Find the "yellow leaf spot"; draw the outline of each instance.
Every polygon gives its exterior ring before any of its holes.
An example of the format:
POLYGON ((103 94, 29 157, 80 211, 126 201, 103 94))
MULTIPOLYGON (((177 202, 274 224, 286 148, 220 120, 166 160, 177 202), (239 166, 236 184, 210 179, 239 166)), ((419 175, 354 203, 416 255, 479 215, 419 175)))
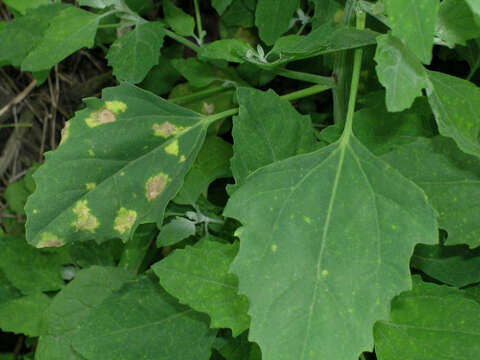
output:
POLYGON ((122 171, 120 174, 120 176, 124 176, 126 174, 122 171))
POLYGON ((126 111, 127 110, 127 106, 124 102, 118 101, 106 101, 105 104, 105 108, 110 111, 117 115, 126 111))
POLYGON ((98 228, 99 224, 97 218, 90 213, 90 210, 87 205, 87 200, 78 200, 73 210, 73 211, 77 218, 72 224, 76 229, 76 231, 83 230, 88 231, 94 233, 96 228, 98 228))
POLYGON ((272 252, 275 253, 276 252, 278 247, 277 246, 276 244, 273 244, 271 247, 272 252))
POLYGON ((44 232, 41 237, 41 241, 36 245, 37 248, 54 247, 60 247, 64 245, 64 241, 57 236, 50 232, 44 232))
POLYGON ((321 273, 322 277, 326 277, 328 274, 328 270, 323 270, 321 273))
POLYGON ((215 105, 213 103, 211 104, 204 102, 203 103, 203 112, 207 115, 212 115, 215 111, 215 105))
POLYGON ((162 123, 161 125, 157 124, 152 125, 152 129, 154 132, 154 136, 160 136, 166 138, 167 138, 172 135, 175 135, 180 132, 184 130, 184 128, 182 127, 178 127, 167 121, 167 122, 162 123))
POLYGON ((341 9, 340 9, 336 11, 334 15, 334 21, 336 24, 340 24, 341 23, 344 11, 341 9))
POLYGON ((33 211, 33 214, 37 214, 38 212, 37 208, 36 210, 35 208, 33 211))
POLYGON ((89 149, 88 154, 93 157, 95 154, 93 150, 91 149, 89 149))
POLYGON ((165 148, 165 151, 169 154, 176 156, 178 156, 179 150, 178 140, 175 140, 165 148))
POLYGON ((305 222, 305 223, 310 224, 311 224, 312 220, 310 217, 308 217, 304 216, 303 219, 305 222))
POLYGON ((93 190, 96 186, 96 184, 92 182, 93 183, 86 183, 86 185, 85 185, 87 190, 93 190))
POLYGON ((137 217, 137 212, 133 210, 129 210, 123 207, 121 208, 120 208, 115 219, 115 224, 114 229, 120 233, 121 234, 123 234, 131 229, 135 222, 137 217))
POLYGON ((187 158, 183 155, 181 155, 179 161, 179 163, 183 163, 186 159, 187 158))
POLYGON ((93 128, 103 124, 115 122, 116 118, 115 114, 111 111, 105 108, 104 108, 92 113, 90 116, 85 119, 86 124, 91 128, 93 128))
POLYGON ((165 173, 160 173, 157 175, 149 178, 146 184, 146 196, 149 202, 156 198, 161 194, 165 187, 168 181, 168 177, 165 173))
POLYGON ((62 144, 68 139, 69 133, 70 122, 68 121, 66 121, 64 126, 62 130, 61 131, 61 139, 60 144, 62 144))

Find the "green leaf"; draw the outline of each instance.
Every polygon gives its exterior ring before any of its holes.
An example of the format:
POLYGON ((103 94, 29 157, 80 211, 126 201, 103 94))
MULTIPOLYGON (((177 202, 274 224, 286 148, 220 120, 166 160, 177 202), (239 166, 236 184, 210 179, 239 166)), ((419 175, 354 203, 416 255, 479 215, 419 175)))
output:
MULTIPOLYGON (((0 270, 0 305, 8 301, 13 300, 22 296, 22 295, 19 290, 16 289, 10 282, 7 278, 5 274, 0 270)), ((3 236, 5 235, 0 235, 3 236)))
MULTIPOLYGON (((424 97, 418 99, 410 110, 397 113, 388 112, 383 103, 375 106, 368 106, 356 112, 353 127, 355 133, 359 139, 370 151, 376 155, 381 155, 389 152, 396 148, 397 146, 413 142, 420 137, 431 137, 435 135, 434 122, 429 111, 429 106, 424 97)), ((320 134, 320 139, 324 140, 331 143, 339 139, 343 128, 340 124, 337 124, 326 127, 320 134)), ((377 92, 376 97, 384 99, 384 92, 377 92)))
POLYGON ((230 158, 233 156, 232 145, 218 137, 214 136, 209 136, 206 140, 190 172, 186 175, 184 184, 175 198, 174 201, 179 204, 195 204, 198 198, 202 192, 206 192, 210 183, 219 178, 231 177, 230 164, 230 158))
POLYGON ((480 304, 468 298, 458 289, 421 282, 417 278, 413 290, 402 294, 393 300, 390 321, 381 321, 376 324, 374 330, 376 355, 379 360, 415 359, 429 360, 448 359, 473 359, 477 357, 480 350, 480 304))
POLYGON ((54 3, 54 0, 4 0, 4 3, 10 8, 15 10, 19 12, 20 14, 25 15, 26 11, 29 9, 37 8, 43 5, 46 5, 54 3))
POLYGON ((241 40, 235 39, 226 39, 224 40, 218 40, 203 46, 201 51, 199 54, 202 58, 218 60, 225 60, 231 62, 242 63, 246 61, 246 56, 248 51, 253 51, 251 45, 241 40))
POLYGON ((381 158, 387 162, 422 188, 437 211, 438 215, 439 226, 448 232, 448 237, 446 241, 447 245, 468 244, 471 248, 480 246, 480 213, 478 209, 479 205, 477 200, 480 196, 480 160, 473 156, 462 153, 451 139, 440 137, 430 139, 420 139, 413 143, 401 146, 381 158))
POLYGON ((148 22, 137 25, 134 30, 129 32, 115 41, 111 46, 106 57, 110 66, 113 68, 113 73, 119 80, 134 83, 138 83, 142 81, 153 66, 157 65, 160 54, 160 50, 163 44, 164 36, 163 25, 158 22, 148 22))
POLYGON ((39 340, 35 360, 84 360, 72 347, 72 340, 74 336, 85 323, 91 311, 126 282, 131 279, 132 274, 120 268, 94 266, 88 269, 77 272, 74 279, 58 294, 54 298, 44 315, 44 331, 39 340))
POLYGON ((53 5, 44 6, 34 9, 28 10, 26 16, 17 17, 13 20, 9 22, 5 30, 0 35, 0 62, 4 62, 16 66, 20 66, 22 62, 31 51, 42 39, 44 34, 53 18, 69 6, 62 4, 51 4, 53 5))
POLYGON ((177 7, 169 0, 163 0, 163 9, 165 18, 165 22, 178 34, 184 36, 192 36, 194 33, 195 22, 192 16, 187 14, 181 9, 177 7))
POLYGON ((24 294, 33 294, 43 291, 53 291, 61 289, 65 284, 61 276, 61 271, 62 259, 57 254, 43 250, 35 249, 27 244, 23 236, 15 235, 5 235, 0 237, 0 247, 2 250, 0 253, 0 269, 6 276, 9 281, 24 294))
POLYGON ((422 95, 422 91, 427 85, 427 75, 426 71, 415 55, 397 38, 391 35, 382 35, 377 38, 378 44, 374 60, 377 62, 376 70, 380 83, 387 89, 386 100, 387 109, 392 112, 408 109, 416 98, 422 95))
POLYGON ((212 0, 212 5, 215 9, 219 15, 222 15, 228 7, 229 7, 233 0, 212 0))
POLYGON ((102 9, 119 3, 119 0, 78 0, 79 5, 82 6, 89 6, 94 8, 98 8, 102 9))
POLYGON ((202 87, 206 86, 210 84, 217 79, 216 76, 215 69, 211 65, 201 62, 195 58, 192 57, 187 59, 177 59, 171 60, 172 66, 187 79, 189 83, 195 87, 202 87))
POLYGON ((406 0, 402 1, 392 0, 385 0, 385 5, 388 15, 388 19, 392 30, 392 34, 402 40, 413 53, 425 64, 430 64, 432 57, 432 51, 434 40, 434 30, 440 3, 438 0, 425 0, 421 1, 413 0, 406 0))
POLYGON ((105 89, 102 99, 88 99, 86 108, 78 112, 68 124, 61 144, 56 151, 47 154, 45 163, 36 173, 37 191, 30 197, 26 206, 27 218, 27 240, 38 247, 61 246, 67 242, 84 241, 94 237, 97 242, 116 237, 128 240, 138 224, 152 222, 161 225, 165 206, 181 187, 184 176, 192 164, 203 142, 210 118, 172 104, 152 94, 128 84, 123 84, 118 87, 105 89))
POLYGON ((280 2, 273 0, 258 0, 255 15, 255 24, 259 31, 260 38, 268 45, 273 45, 278 38, 288 30, 290 21, 293 17, 294 13, 300 6, 300 0, 284 0, 280 2))
POLYGON ((227 339, 223 338, 217 338, 217 342, 214 345, 215 349, 227 360, 240 360, 251 359, 250 355, 254 347, 259 347, 254 343, 248 342, 248 332, 244 332, 243 334, 234 338, 231 337, 227 339))
POLYGON ((465 0, 470 7, 473 13, 475 14, 477 23, 478 24, 480 25, 480 3, 476 0, 465 0))
POLYGON ((0 304, 0 328, 5 332, 13 332, 19 334, 24 334, 30 336, 38 336, 41 334, 42 326, 42 317, 44 312, 50 304, 52 298, 42 293, 36 293, 36 294, 25 296, 5 302, 0 304))
POLYGON ((371 350, 373 346, 372 327, 375 321, 387 317, 390 307, 390 301, 397 293, 410 288, 409 259, 417 242, 436 243, 438 235, 434 213, 421 190, 391 167, 373 155, 352 135, 345 134, 338 142, 309 154, 296 156, 261 168, 251 175, 229 200, 223 215, 241 220, 243 227, 236 232, 240 239, 240 250, 230 269, 239 276, 239 292, 249 297, 251 322, 249 338, 260 345, 264 360, 303 359, 357 359, 361 352, 371 350), (343 346, 337 345, 340 338, 343 346))
POLYGON ((176 217, 168 223, 162 226, 161 230, 156 240, 157 247, 168 246, 173 245, 195 234, 196 230, 195 222, 182 217, 176 217))
POLYGON ((31 168, 33 169, 28 170, 26 174, 23 178, 16 182, 9 184, 6 189, 4 193, 4 197, 7 203, 9 208, 16 213, 20 215, 25 215, 24 207, 28 197, 35 189, 35 184, 32 176, 36 168, 31 168))
POLYGON ((237 184, 241 184, 245 181, 246 177, 258 168, 295 155, 309 152, 315 150, 315 142, 312 125, 308 116, 300 115, 287 100, 282 99, 271 90, 264 92, 255 89, 245 88, 239 88, 237 93, 240 106, 239 115, 233 119, 233 128, 232 132, 234 140, 233 151, 234 155, 231 161, 232 172, 237 184))
POLYGON ((255 23, 255 11, 257 3, 257 0, 234 0, 230 6, 226 10, 222 16, 221 21, 227 26, 234 27, 238 27, 249 28, 254 27, 255 23))
POLYGON ((68 245, 68 253, 71 258, 73 263, 83 268, 85 268, 93 265, 110 266, 114 266, 123 245, 119 239, 113 239, 98 245, 95 241, 78 242, 68 245))
POLYGON ((449 285, 460 287, 475 283, 480 282, 480 248, 473 250, 469 250, 467 246, 463 245, 454 246, 428 245, 420 244, 416 246, 414 254, 412 258, 412 262, 415 267, 429 276, 449 285))
POLYGON ((210 356, 210 348, 216 332, 209 330, 206 317, 184 306, 179 304, 158 285, 155 280, 149 277, 142 277, 126 284, 92 309, 85 324, 74 336, 73 345, 75 350, 90 360, 136 360, 141 358, 150 359, 179 360, 207 360, 210 356), (133 338, 142 341, 132 341, 133 338))
POLYGON ((435 116, 440 134, 444 136, 453 138, 461 150, 469 154, 475 155, 480 157, 480 145, 479 141, 480 127, 480 89, 471 82, 452 76, 443 73, 428 71, 429 83, 427 89, 427 93, 429 101, 435 116))
POLYGON ((475 17, 471 9, 464 0, 447 0, 441 2, 436 25, 436 35, 451 47, 452 47, 456 44, 466 45, 466 41, 472 39, 480 37, 480 24, 477 24, 475 17))
POLYGON ((188 305, 195 310, 206 313, 211 317, 211 328, 228 328, 232 329, 233 336, 237 336, 249 327, 250 318, 247 314, 248 306, 248 301, 246 297, 237 293, 238 280, 235 275, 228 273, 228 269, 238 250, 238 244, 224 244, 204 238, 198 246, 188 246, 182 250, 177 250, 166 258, 152 266, 155 273, 160 279, 161 285, 172 295, 179 299, 180 303, 188 305))
POLYGON ((51 20, 51 24, 32 52, 30 52, 23 62, 22 67, 22 71, 37 71, 49 69, 76 51, 84 47, 93 47, 98 24, 103 15, 97 15, 70 5, 51 20))

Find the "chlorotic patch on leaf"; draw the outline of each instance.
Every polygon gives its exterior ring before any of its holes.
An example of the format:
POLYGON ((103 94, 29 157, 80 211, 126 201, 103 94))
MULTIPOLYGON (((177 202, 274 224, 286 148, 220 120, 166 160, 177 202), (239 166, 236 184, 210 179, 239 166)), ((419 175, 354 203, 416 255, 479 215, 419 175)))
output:
POLYGON ((52 247, 60 247, 64 245, 64 241, 54 234, 49 232, 44 232, 41 237, 41 241, 37 244, 37 248, 52 247))
POLYGON ((155 123, 152 127, 155 136, 160 136, 166 138, 167 138, 178 133, 178 132, 183 130, 182 128, 178 128, 174 125, 167 121, 160 125, 155 123))
POLYGON ((96 186, 96 184, 94 183, 87 183, 85 186, 87 190, 93 190, 96 186))
POLYGON ((174 140, 169 145, 165 147, 165 151, 169 154, 176 156, 178 156, 179 151, 179 147, 178 140, 174 140))
POLYGON ((87 204, 87 200, 79 200, 73 209, 73 211, 77 218, 72 225, 76 228, 77 231, 82 230, 88 231, 93 233, 98 226, 99 226, 99 222, 95 216, 91 214, 91 211, 87 204))
POLYGON ((120 233, 123 234, 128 231, 130 231, 136 221, 137 215, 136 211, 132 210, 129 210, 123 207, 118 211, 117 215, 118 214, 116 218, 115 219, 115 225, 114 229, 120 233))
POLYGON ((152 201, 160 195, 164 189, 168 181, 168 176, 162 173, 159 174, 148 179, 147 183, 146 184, 146 196, 148 200, 148 201, 152 201))
POLYGON ((93 112, 90 116, 85 119, 85 121, 89 127, 95 127, 103 124, 110 123, 116 121, 116 116, 126 111, 128 106, 123 102, 119 101, 106 101, 104 107, 95 112, 93 112))
POLYGON ((69 133, 70 122, 68 121, 66 121, 64 126, 62 130, 61 131, 61 140, 60 144, 62 144, 68 139, 69 133))

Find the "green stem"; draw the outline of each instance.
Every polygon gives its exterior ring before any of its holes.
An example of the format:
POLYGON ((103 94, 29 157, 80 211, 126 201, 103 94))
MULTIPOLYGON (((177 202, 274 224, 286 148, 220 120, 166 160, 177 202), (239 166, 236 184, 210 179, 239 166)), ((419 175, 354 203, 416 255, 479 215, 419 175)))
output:
MULTIPOLYGON (((359 82, 363 51, 362 47, 355 50, 354 57, 354 61, 352 77, 348 107, 345 126, 344 131, 342 135, 342 140, 346 142, 351 135, 353 131, 353 121, 354 115, 359 82)), ((365 28, 366 14, 361 10, 357 10, 357 21, 356 25, 357 29, 363 30, 365 28)))
POLYGON ((202 49, 200 47, 192 42, 181 36, 167 29, 164 29, 165 35, 175 40, 194 51, 194 52, 198 52, 202 49))
MULTIPOLYGON (((331 86, 321 85, 315 85, 310 87, 280 96, 283 99, 290 101, 296 100, 310 96, 314 95, 327 90, 331 88, 331 86)), ((218 120, 226 118, 238 114, 240 108, 233 108, 217 114, 210 115, 207 119, 207 123, 210 124, 218 120)))
MULTIPOLYGON (((202 33, 203 31, 202 27, 202 23, 200 11, 199 7, 198 0, 193 0, 194 4, 195 11, 196 21, 197 28, 198 38, 201 41, 202 37, 202 33)), ((199 44, 202 45, 201 43, 199 44)))
POLYGON ((228 86, 218 86, 216 87, 211 88, 188 95, 176 98, 168 99, 168 101, 176 104, 181 105, 187 104, 196 101, 201 100, 205 98, 210 95, 223 92, 228 90, 232 88, 228 86))
POLYGON ((18 123, 16 124, 0 124, 0 128, 19 127, 32 127, 32 124, 30 123, 18 123))
POLYGON ((110 28, 125 27, 132 26, 136 24, 135 22, 128 22, 126 23, 122 23, 110 24, 98 25, 97 29, 98 28, 110 28))
MULTIPOLYGON (((334 108, 333 112, 335 124, 343 124, 345 120, 347 105, 347 99, 351 67, 351 51, 341 51, 336 54, 334 60, 333 73, 336 78, 337 85, 333 91, 333 98, 334 108)), ((347 0, 344 10, 344 14, 342 20, 342 25, 350 25, 355 15, 355 10, 356 0, 347 0)))
POLYGON ((480 65, 480 59, 478 59, 476 63, 472 68, 470 71, 470 72, 466 79, 468 81, 470 81, 477 71, 479 69, 480 65))
POLYGON ((285 69, 275 69, 273 72, 278 75, 288 78, 317 84, 322 85, 330 86, 330 88, 333 88, 335 83, 333 77, 327 77, 314 74, 306 73, 285 69))

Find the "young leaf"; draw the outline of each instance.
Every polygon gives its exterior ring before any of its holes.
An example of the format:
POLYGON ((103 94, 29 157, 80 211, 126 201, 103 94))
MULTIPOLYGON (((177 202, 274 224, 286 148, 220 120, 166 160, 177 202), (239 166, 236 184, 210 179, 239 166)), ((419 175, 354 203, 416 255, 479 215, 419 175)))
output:
POLYGON ((216 179, 223 178, 231 176, 230 165, 230 159, 233 154, 231 144, 216 136, 207 137, 192 168, 185 178, 185 182, 174 200, 178 204, 195 204, 198 198, 202 192, 206 191, 210 183, 216 179))
POLYGON ((426 245, 420 244, 416 246, 414 254, 412 257, 412 262, 415 267, 429 276, 449 285, 460 287, 475 283, 480 282, 480 248, 473 250, 468 249, 465 245, 452 246, 434 245, 426 245))
POLYGON ((415 359, 429 360, 448 359, 473 359, 477 357, 480 350, 480 304, 473 300, 466 297, 462 291, 454 288, 421 282, 417 277, 413 290, 403 293, 393 300, 390 321, 381 321, 376 324, 374 330, 376 355, 379 360, 415 359))
POLYGON ((138 224, 152 222, 161 225, 165 207, 181 186, 184 176, 193 162, 203 142, 208 124, 208 118, 170 103, 152 94, 128 84, 123 84, 118 87, 105 89, 102 99, 88 99, 86 108, 76 114, 75 118, 68 123, 60 147, 54 152, 47 154, 47 161, 34 175, 38 190, 30 197, 26 206, 28 241, 38 247, 61 246, 67 242, 88 240, 94 237, 97 242, 116 237, 127 240, 138 224))
POLYGON ((299 0, 284 0, 280 2, 273 0, 258 0, 255 16, 255 24, 258 28, 260 37, 267 45, 271 45, 284 33, 288 30, 290 22, 293 17, 295 11, 299 8, 300 2, 299 0))
POLYGON ((132 274, 120 268, 94 266, 88 269, 77 272, 74 279, 58 294, 54 298, 44 315, 44 323, 43 332, 39 340, 35 360, 84 360, 72 348, 72 338, 82 327, 91 311, 112 293, 120 288, 126 281, 131 280, 132 274))
POLYGON ((428 74, 429 80, 429 84, 427 88, 427 93, 429 101, 435 116, 440 134, 444 136, 453 138, 461 150, 467 153, 480 157, 480 145, 478 137, 480 133, 480 89, 471 82, 449 75, 437 72, 429 71, 428 74))
POLYGON ((61 276, 62 259, 57 254, 36 249, 27 244, 23 236, 15 235, 0 235, 0 247, 2 250, 0 253, 0 269, 6 276, 9 281, 24 294, 34 294, 43 291, 53 291, 61 289, 65 284, 61 276))
POLYGON ((177 7, 169 0, 163 0, 163 9, 165 17, 165 22, 177 33, 183 36, 192 36, 194 33, 195 22, 192 16, 187 14, 181 9, 177 7))
POLYGON ((427 74, 425 69, 415 55, 397 38, 391 35, 382 35, 377 38, 378 45, 376 50, 375 59, 377 63, 376 70, 380 83, 386 88, 386 101, 387 109, 392 112, 408 109, 416 98, 422 95, 422 91, 427 85, 427 74))
POLYGON ((13 332, 19 334, 24 334, 30 336, 38 336, 41 334, 42 326, 42 317, 45 311, 50 304, 52 298, 42 293, 36 293, 36 294, 20 297, 0 304, 0 328, 5 332, 13 332))
POLYGON ((203 238, 200 245, 195 247, 189 246, 182 250, 177 250, 171 255, 151 266, 160 280, 161 285, 172 295, 179 299, 180 303, 187 304, 195 310, 206 313, 211 317, 211 328, 228 328, 232 329, 233 336, 237 336, 249 327, 250 318, 247 314, 248 306, 248 301, 245 296, 237 294, 238 281, 235 275, 228 273, 228 269, 238 250, 238 245, 223 244, 203 238))
POLYGON ((157 247, 168 246, 173 245, 195 234, 196 230, 195 222, 182 217, 177 217, 168 223, 162 226, 161 230, 157 237, 156 242, 157 247))
POLYGON ((141 358, 152 359, 179 360, 207 360, 210 356, 210 349, 215 337, 216 331, 209 330, 206 316, 195 312, 189 308, 179 304, 169 295, 151 277, 142 277, 127 283, 119 290, 113 293, 100 304, 93 307, 86 322, 80 330, 74 335, 73 344, 74 349, 84 357, 93 360, 136 360, 141 358))
POLYGON ((232 171, 237 184, 242 184, 247 176, 257 169, 261 167, 292 156, 313 151, 316 146, 311 122, 308 116, 300 115, 287 100, 282 99, 271 90, 266 92, 248 88, 240 88, 237 93, 240 106, 239 116, 233 118, 233 128, 232 132, 234 140, 234 155, 231 161, 232 171))
POLYGON ((477 200, 480 196, 480 160, 476 157, 462 153, 451 139, 440 137, 430 139, 419 139, 415 142, 398 147, 381 158, 387 162, 423 189, 434 207, 438 213, 439 226, 448 232, 448 237, 446 241, 447 245, 468 244, 471 248, 480 246, 480 213, 478 209, 479 205, 477 200))
POLYGON ((119 80, 134 83, 138 83, 142 81, 153 66, 158 64, 160 54, 160 50, 163 44, 164 36, 163 26, 158 22, 148 22, 137 25, 134 30, 117 39, 111 46, 106 57, 108 61, 109 65, 113 67, 113 73, 119 80))
POLYGON ((13 20, 9 22, 5 30, 0 35, 0 63, 6 63, 15 66, 20 66, 24 59, 31 51, 42 39, 44 33, 49 26, 52 19, 69 6, 65 4, 51 4, 53 5, 43 6, 35 9, 27 10, 26 16, 17 17, 13 20))
POLYGON ((425 64, 430 64, 432 57, 432 50, 433 46, 435 25, 440 2, 437 0, 425 0, 421 1, 415 0, 406 0, 402 1, 392 0, 385 0, 385 5, 388 15, 389 22, 392 29, 392 34, 402 40, 413 53, 425 64))
POLYGON ((474 14, 473 14, 471 9, 464 0, 448 0, 441 3, 436 26, 436 32, 437 36, 448 44, 452 48, 457 44, 466 45, 466 41, 472 39, 480 37, 480 24, 476 23, 474 14))
POLYGON ((374 156, 352 135, 345 134, 338 142, 309 154, 296 156, 261 168, 251 175, 229 200, 224 215, 240 220, 244 226, 237 232, 240 238, 240 250, 230 269, 239 276, 239 292, 249 298, 251 319, 250 338, 260 345, 264 360, 302 359, 357 359, 361 352, 372 349, 373 338, 370 332, 375 321, 387 317, 391 299, 401 291, 410 288, 409 259, 417 242, 433 243, 437 242, 437 227, 433 210, 420 189, 387 164, 374 156), (342 339, 342 347, 338 346, 338 339, 342 339))

